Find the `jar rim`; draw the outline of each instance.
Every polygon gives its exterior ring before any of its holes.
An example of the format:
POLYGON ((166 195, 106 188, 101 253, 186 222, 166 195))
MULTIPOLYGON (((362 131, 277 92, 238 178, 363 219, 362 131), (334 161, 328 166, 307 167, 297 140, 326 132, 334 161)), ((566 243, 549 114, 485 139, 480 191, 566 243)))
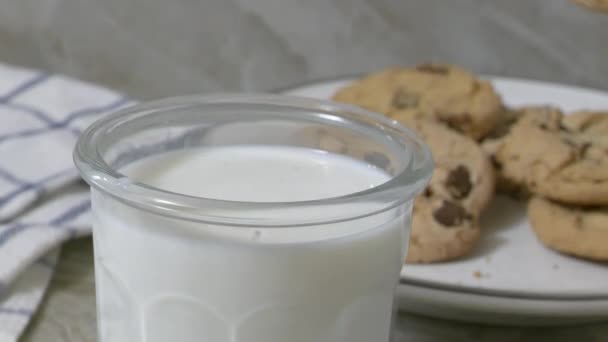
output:
POLYGON ((90 125, 80 136, 74 150, 74 162, 83 179, 92 187, 103 192, 128 205, 154 213, 175 218, 221 225, 278 227, 305 226, 347 221, 373 215, 399 206, 413 199, 424 187, 430 179, 434 165, 431 153, 428 147, 413 131, 382 115, 354 106, 316 99, 293 96, 268 94, 217 94, 175 97, 142 103, 118 111, 102 118, 90 125), (127 120, 136 120, 152 113, 169 112, 185 108, 210 106, 223 104, 277 106, 338 116, 345 112, 356 115, 374 123, 370 128, 384 130, 394 138, 401 140, 411 154, 406 167, 383 184, 361 191, 340 196, 313 200, 282 202, 248 202, 206 198, 172 192, 131 180, 105 161, 99 149, 103 144, 107 131, 127 120), (284 218, 239 216, 233 214, 244 208, 249 212, 260 211, 290 211, 321 206, 342 205, 354 202, 383 202, 383 206, 373 206, 368 210, 359 210, 355 216, 351 213, 314 216, 296 220, 286 220, 284 218))

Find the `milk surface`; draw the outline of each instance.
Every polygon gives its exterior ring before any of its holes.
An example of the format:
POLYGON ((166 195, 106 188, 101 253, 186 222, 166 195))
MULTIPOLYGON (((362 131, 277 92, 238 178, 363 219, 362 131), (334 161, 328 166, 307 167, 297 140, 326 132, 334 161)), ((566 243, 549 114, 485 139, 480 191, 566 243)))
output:
MULTIPOLYGON (((394 291, 402 262, 409 219, 407 208, 399 208, 364 218, 343 222, 291 228, 263 227, 234 227, 179 220, 147 212, 120 202, 93 189, 94 233, 100 341, 105 342, 377 342, 388 341, 394 291)), ((304 148, 257 146, 232 146, 194 149, 167 153, 139 160, 121 171, 130 179, 173 192, 206 198, 252 202, 287 202, 313 200, 341 196, 371 188, 387 181, 390 177, 382 171, 354 159, 304 148)), ((364 209, 378 203, 351 203, 364 209)), ((321 207, 316 210, 337 210, 321 207)))

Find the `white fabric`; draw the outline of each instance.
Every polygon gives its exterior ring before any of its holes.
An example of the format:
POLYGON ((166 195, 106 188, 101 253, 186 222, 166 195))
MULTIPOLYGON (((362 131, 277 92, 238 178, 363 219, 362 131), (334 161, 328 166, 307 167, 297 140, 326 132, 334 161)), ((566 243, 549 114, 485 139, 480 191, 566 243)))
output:
POLYGON ((89 223, 89 195, 85 188, 72 186, 79 178, 72 161, 72 151, 78 135, 89 124, 103 114, 130 105, 130 101, 121 95, 106 89, 67 78, 0 64, 0 342, 17 341, 32 315, 36 310, 54 272, 61 243, 71 238, 89 234, 91 229, 89 223))

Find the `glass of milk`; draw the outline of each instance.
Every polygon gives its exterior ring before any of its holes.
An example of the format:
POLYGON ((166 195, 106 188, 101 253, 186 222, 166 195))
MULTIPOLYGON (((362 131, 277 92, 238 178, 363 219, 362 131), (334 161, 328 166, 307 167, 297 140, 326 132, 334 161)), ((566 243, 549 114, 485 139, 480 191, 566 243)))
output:
POLYGON ((429 150, 411 131, 382 116, 349 106, 318 100, 272 95, 218 95, 176 98, 138 105, 101 119, 82 134, 75 151, 75 163, 92 190, 99 341, 104 342, 377 342, 389 341, 394 294, 407 245, 413 197, 421 191, 431 176, 433 165, 429 150))

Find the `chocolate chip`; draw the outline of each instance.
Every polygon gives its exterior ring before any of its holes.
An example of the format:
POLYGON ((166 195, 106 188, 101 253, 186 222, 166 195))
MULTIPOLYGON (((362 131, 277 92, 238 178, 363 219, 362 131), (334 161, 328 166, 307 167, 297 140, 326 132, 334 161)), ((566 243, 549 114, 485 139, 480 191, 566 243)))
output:
POLYGON ((512 198, 516 200, 525 200, 529 198, 530 194, 527 189, 522 186, 514 185, 513 186, 513 187, 505 190, 507 195, 512 198))
POLYGON ((447 115, 440 120, 446 124, 449 127, 461 133, 464 133, 464 127, 470 127, 472 119, 469 113, 454 113, 447 115))
POLYGON ((442 122, 446 124, 449 128, 461 133, 463 133, 463 131, 461 127, 459 126, 457 122, 454 122, 454 120, 447 120, 443 119, 442 122))
POLYGON ((447 227, 451 227, 456 226, 460 224, 465 220, 471 219, 471 215, 460 205, 454 202, 450 201, 444 200, 439 208, 433 211, 433 216, 438 223, 442 225, 447 227))
POLYGON ((504 126, 499 126, 494 129, 489 133, 487 134, 485 138, 490 139, 498 139, 503 137, 509 133, 510 127, 504 126))
POLYGON ((470 179, 470 172, 464 165, 460 165, 449 172, 445 181, 445 184, 449 193, 456 199, 461 199, 467 197, 471 191, 472 187, 472 183, 470 179))
POLYGON ((539 128, 543 130, 547 130, 548 128, 546 124, 545 123, 541 123, 539 126, 539 128))
POLYGON ((443 119, 440 119, 441 121, 442 122, 452 129, 461 133, 462 133, 462 130, 456 125, 451 121, 443 119))
POLYGON ((390 162, 389 158, 385 155, 379 152, 374 151, 364 155, 364 160, 373 165, 386 170, 390 163, 390 162))
POLYGON ((495 155, 491 155, 490 158, 490 160, 492 164, 496 170, 502 170, 503 166, 497 159, 495 155))
POLYGON ((428 198, 432 196, 433 194, 433 190, 429 187, 428 187, 424 190, 423 195, 428 198))
POLYGON ((565 127, 561 121, 559 124, 559 129, 562 131, 568 132, 570 131, 566 126, 565 127))
POLYGON ((394 108, 399 109, 405 109, 414 107, 418 105, 419 99, 417 95, 407 92, 404 88, 396 90, 393 96, 391 104, 394 108))
POLYGON ((581 156, 585 156, 585 155, 590 147, 591 147, 591 143, 587 142, 585 143, 584 143, 580 146, 580 150, 579 152, 581 156))
POLYGON ((431 64, 426 63, 428 64, 423 64, 416 67, 416 70, 427 73, 429 73, 441 75, 446 75, 449 73, 449 69, 447 67, 439 65, 431 64))

